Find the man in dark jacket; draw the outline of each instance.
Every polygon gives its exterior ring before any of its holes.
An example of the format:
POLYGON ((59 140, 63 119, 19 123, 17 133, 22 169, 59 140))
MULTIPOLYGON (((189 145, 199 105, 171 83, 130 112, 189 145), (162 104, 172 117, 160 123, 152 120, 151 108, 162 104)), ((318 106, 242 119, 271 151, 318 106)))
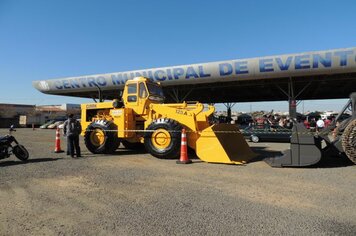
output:
POLYGON ((310 130, 311 132, 315 132, 316 130, 316 125, 317 127, 316 123, 315 118, 312 118, 310 122, 310 130))
POLYGON ((73 114, 69 114, 68 118, 64 123, 63 132, 65 137, 66 135, 67 139, 67 154, 69 154, 73 159, 74 157, 75 153, 77 158, 81 157, 81 153, 79 143, 79 136, 82 130, 82 128, 80 122, 73 118, 74 116, 73 114))

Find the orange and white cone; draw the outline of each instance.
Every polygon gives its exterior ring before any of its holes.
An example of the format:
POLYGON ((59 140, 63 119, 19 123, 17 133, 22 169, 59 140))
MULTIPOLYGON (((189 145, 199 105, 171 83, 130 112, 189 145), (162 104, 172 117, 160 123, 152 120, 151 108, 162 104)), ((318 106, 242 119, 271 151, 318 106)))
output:
POLYGON ((182 129, 181 141, 181 145, 180 160, 175 163, 180 164, 189 164, 193 162, 188 158, 187 151, 187 140, 186 133, 185 129, 182 129))
POLYGON ((60 141, 60 130, 58 127, 56 130, 56 135, 55 148, 54 152, 57 153, 61 153, 65 151, 61 150, 60 141))

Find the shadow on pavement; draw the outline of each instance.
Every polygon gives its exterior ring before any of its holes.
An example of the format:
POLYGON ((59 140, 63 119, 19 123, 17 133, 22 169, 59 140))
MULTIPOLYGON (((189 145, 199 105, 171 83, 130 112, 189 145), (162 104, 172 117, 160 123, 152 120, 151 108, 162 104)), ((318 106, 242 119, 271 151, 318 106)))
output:
POLYGON ((315 165, 316 166, 311 166, 311 168, 337 168, 351 166, 355 165, 352 161, 345 156, 324 156, 320 159, 322 160, 315 165))
MULTIPOLYGON (((112 155, 129 155, 146 154, 151 154, 144 149, 146 148, 142 148, 133 150, 121 148, 117 149, 112 155)), ((189 148, 188 149, 188 155, 189 159, 199 159, 196 155, 195 151, 193 149, 189 148)))
POLYGON ((282 155, 282 152, 279 151, 267 150, 266 147, 250 147, 252 151, 259 155, 258 156, 250 161, 248 162, 250 163, 255 162, 262 161, 266 158, 268 158, 282 155))
POLYGON ((121 148, 117 149, 114 153, 114 155, 121 155, 119 154, 128 155, 134 155, 141 154, 145 154, 149 153, 143 148, 135 149, 126 149, 121 148))
POLYGON ((0 162, 0 167, 12 166, 19 165, 25 165, 31 163, 35 163, 46 162, 55 161, 64 158, 39 158, 35 159, 30 159, 25 162, 19 160, 17 161, 8 161, 0 162))
MULTIPOLYGON (((346 167, 354 165, 355 164, 351 161, 345 156, 326 156, 324 155, 319 162, 314 165, 302 167, 281 167, 284 168, 335 168, 346 167)), ((251 148, 255 153, 259 154, 256 158, 252 159, 249 163, 255 162, 262 161, 266 158, 276 157, 282 155, 282 152, 278 151, 268 150, 267 151, 265 147, 251 147, 251 148)))

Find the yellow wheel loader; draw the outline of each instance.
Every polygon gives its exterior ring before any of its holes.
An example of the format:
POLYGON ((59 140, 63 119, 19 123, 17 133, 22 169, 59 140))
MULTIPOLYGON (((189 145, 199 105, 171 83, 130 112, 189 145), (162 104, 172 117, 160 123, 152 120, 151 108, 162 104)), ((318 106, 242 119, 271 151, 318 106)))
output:
POLYGON ((187 142, 189 147, 193 149, 202 161, 214 163, 239 164, 247 162, 256 156, 251 150, 237 127, 231 124, 216 124, 210 125, 208 118, 216 109, 212 106, 206 107, 198 102, 190 103, 164 104, 164 96, 160 84, 142 76, 126 82, 122 98, 109 102, 100 102, 81 105, 81 120, 85 144, 89 151, 93 153, 113 153, 121 143, 128 148, 137 148, 143 144, 147 151, 152 155, 159 158, 178 158, 180 153, 182 127, 187 130, 187 142))

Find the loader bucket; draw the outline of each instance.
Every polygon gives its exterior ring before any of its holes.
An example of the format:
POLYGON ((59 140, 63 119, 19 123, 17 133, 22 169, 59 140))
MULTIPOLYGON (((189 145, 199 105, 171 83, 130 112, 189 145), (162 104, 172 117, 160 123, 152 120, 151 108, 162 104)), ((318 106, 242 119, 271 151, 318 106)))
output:
POLYGON ((318 138, 314 137, 313 133, 309 132, 304 126, 303 124, 299 123, 295 123, 293 127, 291 141, 291 148, 283 152, 282 156, 264 159, 266 163, 273 167, 298 167, 309 166, 315 164, 320 161, 322 155, 321 150, 321 144, 318 138))
POLYGON ((196 153, 199 158, 203 161, 213 163, 238 164, 242 164, 247 162, 257 156, 250 148, 242 135, 239 130, 235 125, 227 124, 216 124, 205 129, 201 132, 199 137, 196 142, 196 153))

